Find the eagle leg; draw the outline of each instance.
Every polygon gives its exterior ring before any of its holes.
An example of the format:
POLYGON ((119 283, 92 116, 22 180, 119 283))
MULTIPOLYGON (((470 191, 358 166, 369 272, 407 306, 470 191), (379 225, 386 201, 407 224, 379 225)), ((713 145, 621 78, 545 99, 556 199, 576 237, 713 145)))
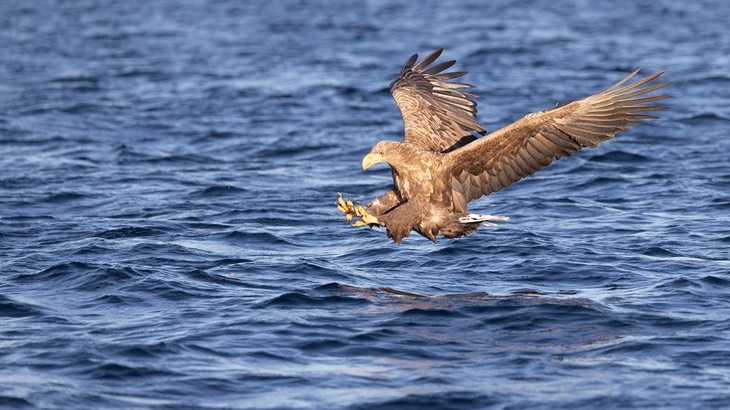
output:
POLYGON ((343 212, 345 215, 345 220, 349 222, 357 215, 357 211, 349 196, 346 201, 344 200, 341 193, 338 193, 337 207, 339 211, 343 212))

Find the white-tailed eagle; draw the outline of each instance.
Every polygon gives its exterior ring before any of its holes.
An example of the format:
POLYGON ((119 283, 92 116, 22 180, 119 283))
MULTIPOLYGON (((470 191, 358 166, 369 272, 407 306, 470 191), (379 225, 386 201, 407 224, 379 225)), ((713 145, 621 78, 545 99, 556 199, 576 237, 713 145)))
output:
POLYGON ((444 49, 438 49, 417 63, 417 53, 407 60, 396 80, 391 83, 390 90, 402 114, 405 130, 405 142, 385 141, 378 142, 362 161, 363 170, 383 161, 391 166, 394 184, 393 189, 362 207, 339 198, 337 207, 354 226, 381 226, 386 228, 388 237, 399 243, 413 230, 433 241, 440 235, 449 238, 456 238, 475 231, 482 224, 489 221, 505 221, 506 217, 470 214, 466 208, 469 202, 507 187, 545 167, 566 155, 571 155, 585 147, 594 147, 646 119, 657 117, 642 112, 659 110, 666 107, 647 104, 669 97, 664 95, 643 96, 670 83, 652 83, 663 71, 626 85, 640 70, 635 71, 612 86, 594 95, 546 110, 530 114, 500 130, 487 134, 484 128, 476 119, 476 96, 462 90, 473 86, 449 80, 463 76, 467 72, 444 72, 456 62, 449 61, 433 65, 444 49))

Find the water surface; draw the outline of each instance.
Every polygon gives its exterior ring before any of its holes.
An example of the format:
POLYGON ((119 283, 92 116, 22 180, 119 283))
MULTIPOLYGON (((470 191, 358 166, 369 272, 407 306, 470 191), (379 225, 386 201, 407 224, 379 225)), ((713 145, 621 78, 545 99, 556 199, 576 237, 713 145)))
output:
POLYGON ((561 2, 327 2, 135 1, 1 2, 0 7, 0 312, 0 408, 639 408, 720 408, 730 403, 730 171, 728 167, 730 112, 730 4, 723 2, 624 1, 607 3, 561 2), (472 206, 473 211, 511 216, 510 222, 458 240, 431 242, 416 235, 395 247, 382 230, 348 227, 333 205, 338 191, 366 201, 388 189, 390 178, 386 167, 363 174, 359 161, 380 138, 400 139, 402 122, 387 87, 411 52, 427 53, 442 46, 481 94, 479 119, 492 131, 526 114, 599 91, 641 66, 646 74, 668 68, 670 108, 648 126, 635 128, 594 150, 582 152, 472 206))

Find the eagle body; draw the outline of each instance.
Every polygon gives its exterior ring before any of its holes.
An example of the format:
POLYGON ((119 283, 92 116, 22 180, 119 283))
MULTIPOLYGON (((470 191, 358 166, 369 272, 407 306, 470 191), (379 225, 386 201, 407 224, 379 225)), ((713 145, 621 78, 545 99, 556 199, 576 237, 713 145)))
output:
POLYGON ((657 118, 642 112, 660 110, 666 107, 645 104, 663 99, 669 96, 644 96, 670 83, 648 84, 660 76, 662 71, 627 85, 623 84, 637 74, 637 70, 609 88, 591 96, 526 116, 510 125, 489 134, 476 119, 476 95, 463 91, 472 85, 450 81, 466 74, 466 72, 443 72, 456 62, 449 61, 433 65, 444 49, 438 49, 416 64, 418 56, 414 55, 406 61, 398 77, 391 85, 391 92, 403 116, 405 142, 379 141, 361 162, 364 170, 377 163, 387 163, 392 167, 393 189, 358 209, 349 201, 339 200, 339 208, 349 220, 360 217, 353 225, 385 226, 388 237, 399 243, 413 230, 435 242, 438 236, 456 238, 473 232, 486 221, 503 221, 509 218, 468 214, 469 202, 507 187, 547 166, 566 155, 570 156, 585 147, 592 148, 635 125, 642 124, 642 119, 657 118))
POLYGON ((367 209, 371 210, 387 228, 387 236, 398 243, 410 233, 411 229, 434 241, 439 234, 446 237, 455 238, 475 231, 478 225, 461 223, 459 219, 467 216, 466 210, 453 202, 453 190, 448 177, 448 171, 442 164, 444 155, 426 150, 414 144, 382 141, 377 152, 384 150, 392 154, 388 161, 392 169, 394 188, 392 192, 368 204, 367 209))

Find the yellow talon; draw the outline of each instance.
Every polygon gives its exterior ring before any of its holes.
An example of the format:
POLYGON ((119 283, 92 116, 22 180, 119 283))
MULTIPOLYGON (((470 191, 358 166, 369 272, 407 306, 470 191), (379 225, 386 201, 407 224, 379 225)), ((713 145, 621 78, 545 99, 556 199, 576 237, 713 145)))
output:
POLYGON ((380 225, 380 223, 377 218, 369 214, 365 213, 365 214, 361 216, 361 220, 366 224, 371 225, 380 225))
POLYGON ((343 208, 347 207, 346 206, 346 204, 344 200, 343 199, 342 194, 338 192, 338 198, 337 202, 338 204, 338 208, 342 207, 343 208))
POLYGON ((345 213, 354 213, 355 211, 355 207, 353 203, 350 198, 349 196, 345 202, 341 194, 342 193, 338 193, 338 199, 337 206, 338 204, 338 209, 345 213))
POLYGON ((346 205, 343 199, 342 194, 338 192, 338 197, 336 205, 337 205, 338 209, 342 210, 343 209, 344 209, 346 205))
POLYGON ((357 211, 349 196, 346 202, 340 193, 338 193, 337 205, 337 209, 341 212, 345 214, 344 219, 349 222, 357 215, 357 211))
POLYGON ((375 216, 368 214, 364 207, 358 202, 357 208, 349 196, 346 202, 341 193, 338 193, 337 205, 337 209, 345 214, 344 217, 346 221, 350 222, 356 217, 362 218, 350 224, 353 226, 358 227, 367 225, 371 226, 376 225, 380 225, 380 223, 375 216))
POLYGON ((380 223, 376 217, 367 213, 363 206, 358 206, 355 211, 356 211, 356 216, 360 216, 361 220, 356 222, 353 226, 374 225, 380 225, 380 223))

